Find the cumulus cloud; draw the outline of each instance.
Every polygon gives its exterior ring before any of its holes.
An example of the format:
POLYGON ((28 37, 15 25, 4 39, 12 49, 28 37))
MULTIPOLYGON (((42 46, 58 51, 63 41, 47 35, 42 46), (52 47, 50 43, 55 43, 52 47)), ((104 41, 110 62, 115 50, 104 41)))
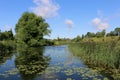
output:
POLYGON ((74 22, 72 20, 68 19, 66 21, 65 19, 65 24, 69 27, 67 28, 72 28, 74 24, 74 22))
POLYGON ((92 24, 99 30, 103 30, 108 28, 109 26, 108 22, 106 20, 99 18, 95 18, 92 20, 92 24))
POLYGON ((50 18, 58 15, 58 11, 60 7, 59 6, 56 2, 55 4, 55 1, 51 0, 33 0, 33 1, 36 5, 36 6, 31 8, 31 9, 36 15, 41 16, 44 18, 50 18))
POLYGON ((103 30, 109 28, 110 26, 108 22, 109 20, 109 18, 105 18, 104 19, 103 14, 101 10, 98 10, 97 13, 98 17, 94 18, 92 21, 93 26, 94 26, 99 30, 103 30))

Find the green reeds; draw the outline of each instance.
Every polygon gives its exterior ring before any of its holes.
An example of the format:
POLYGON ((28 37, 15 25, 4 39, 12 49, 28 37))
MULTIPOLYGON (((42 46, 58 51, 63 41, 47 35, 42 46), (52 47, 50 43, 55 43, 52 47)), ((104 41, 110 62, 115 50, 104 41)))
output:
POLYGON ((108 72, 112 74, 120 74, 120 41, 118 40, 101 41, 93 41, 89 40, 87 41, 83 41, 79 43, 71 43, 69 46, 70 50, 72 51, 75 56, 79 56, 81 59, 86 64, 90 66, 88 67, 97 68, 95 67, 103 69, 108 72))

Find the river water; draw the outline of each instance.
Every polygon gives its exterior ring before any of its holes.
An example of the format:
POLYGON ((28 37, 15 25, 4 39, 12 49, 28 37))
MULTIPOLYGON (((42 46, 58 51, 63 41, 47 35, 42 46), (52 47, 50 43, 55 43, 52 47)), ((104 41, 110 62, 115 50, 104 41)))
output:
POLYGON ((16 52, 16 53, 9 56, 4 56, 3 55, 4 59, 1 59, 0 66, 0 80, 110 80, 106 77, 100 74, 97 70, 93 70, 88 68, 87 67, 78 57, 73 56, 71 52, 69 50, 67 45, 63 45, 61 46, 46 46, 45 48, 29 49, 27 51, 27 49, 20 51, 16 52))

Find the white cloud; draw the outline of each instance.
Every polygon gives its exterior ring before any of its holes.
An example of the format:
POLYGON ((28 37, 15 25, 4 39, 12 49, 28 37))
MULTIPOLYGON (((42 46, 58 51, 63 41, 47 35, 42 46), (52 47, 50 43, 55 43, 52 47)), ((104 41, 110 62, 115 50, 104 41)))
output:
POLYGON ((101 24, 101 19, 97 18, 94 18, 93 21, 92 21, 95 26, 97 26, 100 22, 101 24))
POLYGON ((97 13, 98 17, 94 18, 92 21, 93 26, 94 26, 99 30, 103 30, 108 28, 109 26, 110 28, 109 22, 108 24, 109 19, 107 18, 102 17, 104 16, 101 10, 98 10, 97 13))
POLYGON ((56 2, 55 4, 55 1, 51 0, 33 0, 33 1, 36 5, 36 6, 31 8, 31 9, 36 15, 41 16, 44 18, 50 18, 58 15, 58 11, 60 7, 59 6, 56 2))
POLYGON ((72 28, 74 24, 74 22, 72 20, 68 19, 66 21, 65 19, 65 24, 70 28, 72 28))
POLYGON ((109 26, 109 24, 105 19, 95 18, 92 20, 92 24, 99 30, 103 30, 108 28, 109 26))

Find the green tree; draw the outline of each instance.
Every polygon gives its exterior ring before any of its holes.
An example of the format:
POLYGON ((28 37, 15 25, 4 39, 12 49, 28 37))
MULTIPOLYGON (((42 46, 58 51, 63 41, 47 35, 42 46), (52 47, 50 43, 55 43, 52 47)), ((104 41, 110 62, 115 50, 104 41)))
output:
POLYGON ((16 29, 15 27, 16 34, 15 38, 17 42, 18 43, 23 44, 29 46, 42 46, 46 44, 46 42, 44 38, 42 38, 46 35, 49 35, 50 31, 48 28, 49 27, 48 23, 46 23, 44 19, 40 16, 37 16, 33 13, 25 12, 18 21, 17 25, 16 23, 16 29))
POLYGON ((0 39, 1 41, 6 40, 13 40, 14 39, 13 35, 12 30, 8 30, 10 31, 1 32, 0 30, 0 39))
POLYGON ((101 35, 104 37, 106 34, 106 30, 102 30, 101 35))
POLYGON ((76 42, 82 41, 81 40, 82 38, 78 35, 77 37, 72 40, 76 42))
POLYGON ((104 37, 106 33, 106 31, 104 30, 100 31, 102 32, 98 32, 96 33, 96 37, 100 38, 98 37, 104 37))
POLYGON ((114 31, 110 31, 112 32, 107 33, 107 36, 115 36, 115 35, 114 31))
POLYGON ((96 36, 95 33, 87 32, 86 37, 90 38, 91 37, 95 37, 96 36))
POLYGON ((114 31, 116 36, 118 36, 116 35, 120 36, 120 28, 118 26, 117 29, 116 27, 114 31))
POLYGON ((83 40, 85 36, 82 34, 82 38, 83 40))

